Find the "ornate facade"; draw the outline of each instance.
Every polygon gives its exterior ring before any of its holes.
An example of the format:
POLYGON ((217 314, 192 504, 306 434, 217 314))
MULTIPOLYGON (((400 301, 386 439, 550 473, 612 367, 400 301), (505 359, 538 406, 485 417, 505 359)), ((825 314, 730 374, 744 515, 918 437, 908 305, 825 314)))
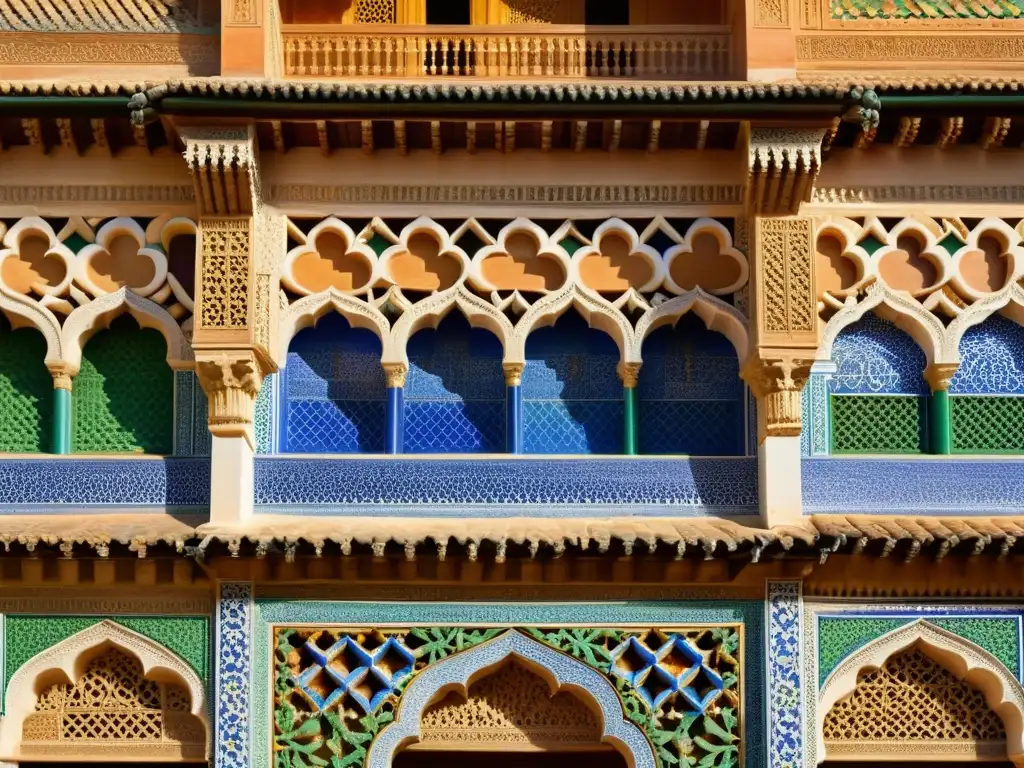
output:
POLYGON ((705 0, 697 4, 640 0, 0 0, 0 763, 70 762, 191 763, 230 768, 416 768, 580 762, 599 768, 812 768, 824 762, 1024 762, 1024 94, 1023 0, 705 0))

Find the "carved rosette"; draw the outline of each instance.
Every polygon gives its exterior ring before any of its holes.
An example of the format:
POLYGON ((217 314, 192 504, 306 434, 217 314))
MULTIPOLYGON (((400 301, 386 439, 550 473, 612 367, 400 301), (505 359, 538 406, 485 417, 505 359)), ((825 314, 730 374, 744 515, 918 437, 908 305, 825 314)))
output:
POLYGON ((808 379, 813 361, 812 356, 804 358, 782 354, 772 357, 752 357, 743 368, 741 375, 758 399, 759 438, 799 436, 802 428, 801 413, 801 392, 808 379))
POLYGON ((230 352, 197 354, 196 369, 201 385, 208 398, 209 408, 208 422, 211 434, 220 437, 245 437, 255 451, 253 432, 254 404, 264 376, 268 372, 261 358, 252 350, 241 350, 230 352))

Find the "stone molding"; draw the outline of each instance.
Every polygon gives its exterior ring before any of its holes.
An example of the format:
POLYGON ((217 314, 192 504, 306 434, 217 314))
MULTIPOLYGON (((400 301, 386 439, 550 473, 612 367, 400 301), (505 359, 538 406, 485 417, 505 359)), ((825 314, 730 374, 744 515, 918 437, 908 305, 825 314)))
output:
POLYGON ((235 128, 182 127, 177 131, 185 147, 184 156, 195 185, 195 195, 203 215, 236 215, 253 213, 255 196, 259 194, 258 175, 258 159, 254 126, 235 128))
POLYGON ((854 34, 833 32, 813 35, 797 35, 796 40, 796 57, 799 62, 870 62, 874 65, 880 62, 942 62, 951 66, 956 62, 999 62, 1004 66, 1012 61, 1024 59, 1024 39, 1020 35, 966 34, 927 35, 919 34, 854 34))
POLYGON ((750 128, 748 140, 748 181, 745 192, 748 213, 773 214, 796 214, 801 203, 809 201, 822 162, 821 146, 827 129, 750 128))
POLYGON ((135 34, 5 32, 0 47, 0 67, 12 67, 50 65, 175 65, 187 67, 190 74, 199 75, 214 74, 219 61, 220 51, 219 38, 209 35, 135 34))

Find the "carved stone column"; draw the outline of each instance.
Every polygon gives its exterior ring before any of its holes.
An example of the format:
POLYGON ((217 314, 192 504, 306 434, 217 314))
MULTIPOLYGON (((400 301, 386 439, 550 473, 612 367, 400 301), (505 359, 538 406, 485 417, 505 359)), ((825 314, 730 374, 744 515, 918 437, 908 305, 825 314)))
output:
POLYGON ((193 175, 201 211, 197 241, 197 279, 193 339, 198 377, 209 401, 209 427, 212 435, 211 520, 232 523, 252 515, 254 502, 254 402, 265 376, 276 369, 269 352, 275 313, 272 282, 274 253, 282 253, 285 246, 284 226, 264 213, 259 199, 258 160, 252 126, 236 128, 181 128, 180 135, 185 144, 185 158, 193 175))
POLYGON ((765 525, 797 524, 801 521, 802 509, 800 468, 801 392, 808 379, 817 348, 817 312, 815 299, 813 226, 810 218, 787 217, 755 219, 752 253, 752 325, 753 347, 741 374, 757 399, 760 510, 765 525))
POLYGON ((929 402, 929 433, 931 454, 948 455, 952 453, 952 420, 949 390, 951 382, 959 367, 959 363, 932 363, 925 370, 924 377, 928 383, 931 391, 929 402))

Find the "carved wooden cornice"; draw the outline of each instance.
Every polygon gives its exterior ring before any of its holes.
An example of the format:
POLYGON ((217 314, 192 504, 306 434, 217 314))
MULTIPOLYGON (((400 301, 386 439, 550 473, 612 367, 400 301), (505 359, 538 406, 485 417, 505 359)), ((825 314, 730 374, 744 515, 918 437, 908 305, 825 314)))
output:
POLYGON ((797 212, 801 202, 809 201, 822 162, 821 145, 827 129, 751 128, 749 134, 748 163, 749 174, 746 195, 746 209, 753 214, 791 214, 797 212))
POLYGON ((194 180, 196 198, 204 215, 235 215, 252 213, 254 206, 254 198, 258 193, 258 153, 253 127, 232 128, 181 127, 178 134, 185 146, 184 156, 194 180))

